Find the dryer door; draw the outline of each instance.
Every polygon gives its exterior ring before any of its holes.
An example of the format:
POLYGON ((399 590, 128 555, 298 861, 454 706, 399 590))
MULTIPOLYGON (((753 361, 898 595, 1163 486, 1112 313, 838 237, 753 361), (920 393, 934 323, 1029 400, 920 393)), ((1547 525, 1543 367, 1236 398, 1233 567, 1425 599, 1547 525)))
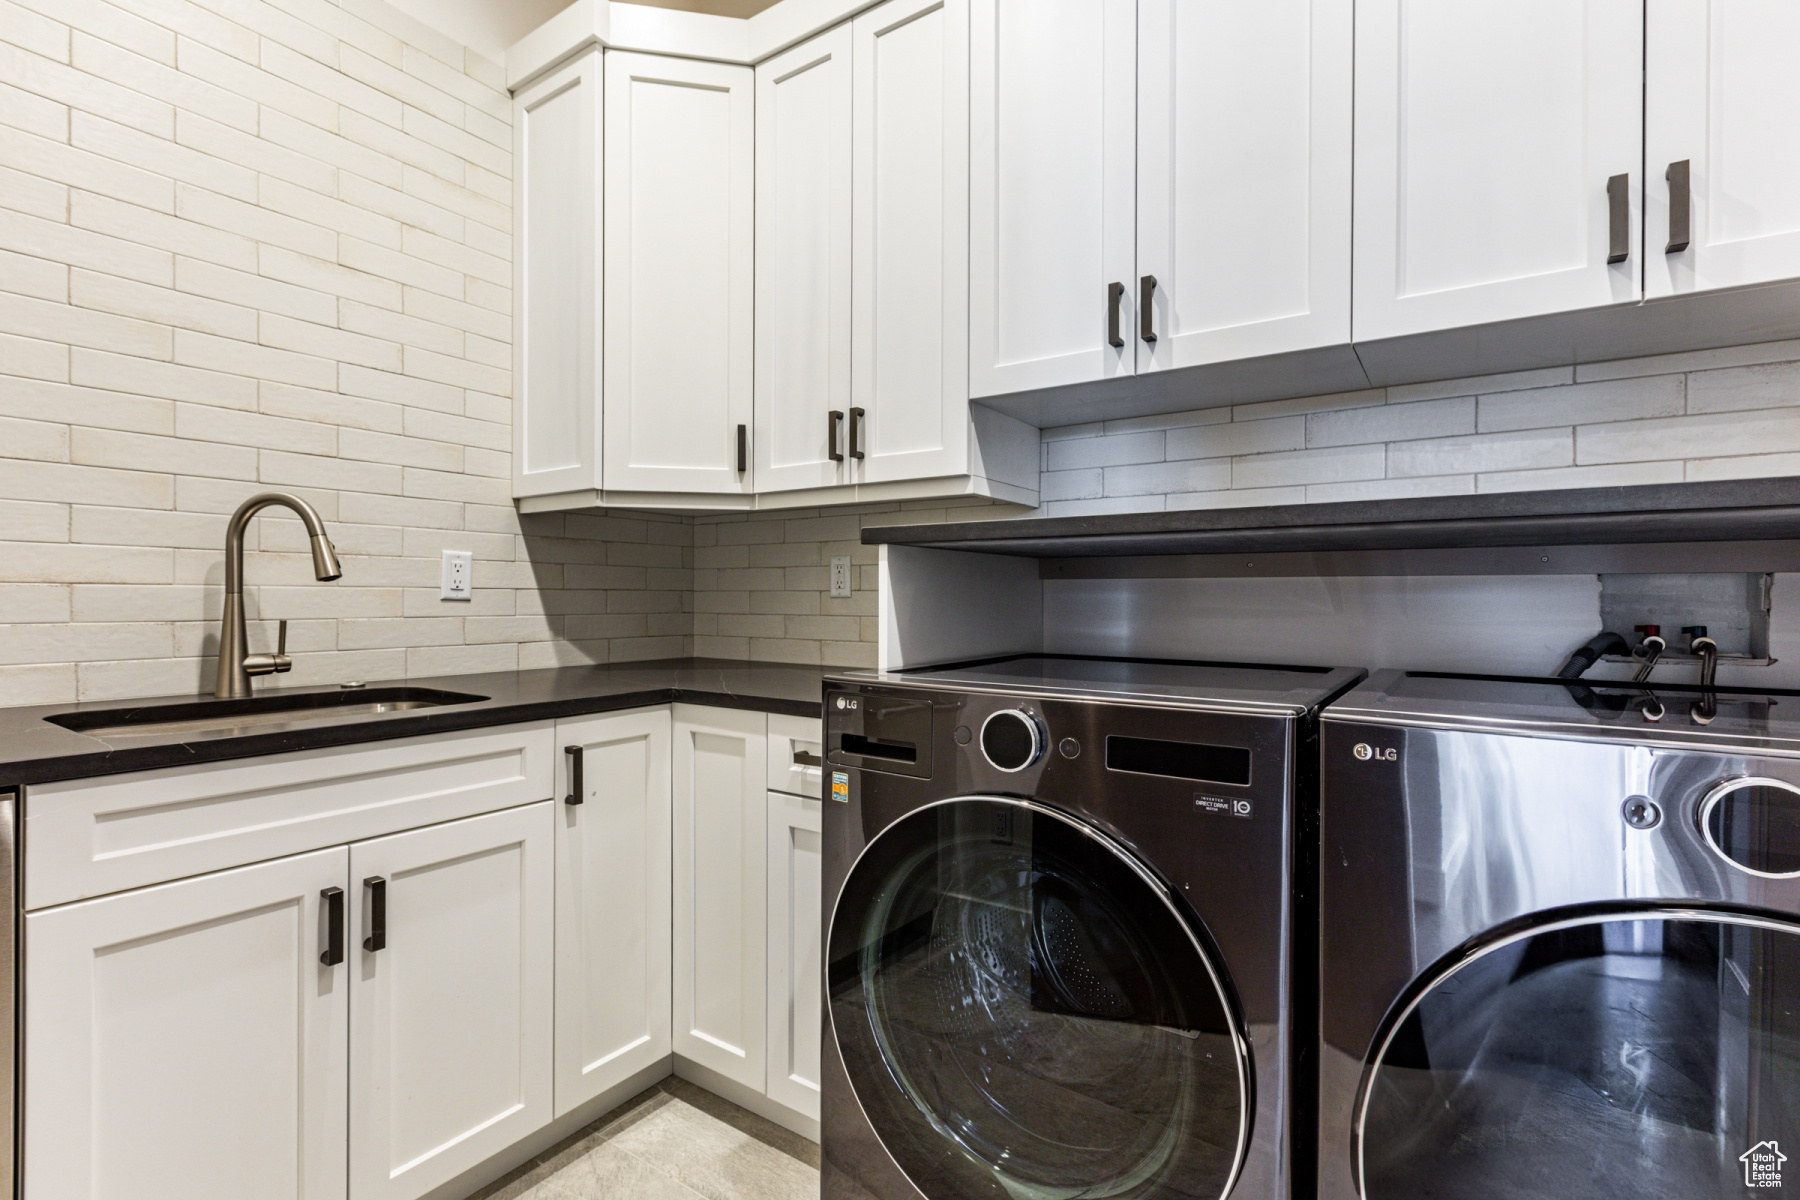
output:
POLYGON ((1361 1194, 1368 1200, 1517 1200, 1547 1196, 1576 1200, 1737 1195, 1740 1190, 1800 1186, 1800 1135, 1800 924, 1759 914, 1679 908, 1663 905, 1553 919, 1446 955, 1397 1004, 1374 1041, 1354 1123, 1361 1194))
POLYGON ((1214 1199, 1227 1193, 1241 1165, 1253 1110, 1248 1043, 1214 955, 1158 881, 1116 842, 1072 817, 1025 800, 977 796, 936 803, 902 818, 873 839, 850 871, 833 914, 828 941, 830 1018, 856 1098, 897 1166, 932 1200, 1181 1197, 1214 1199))

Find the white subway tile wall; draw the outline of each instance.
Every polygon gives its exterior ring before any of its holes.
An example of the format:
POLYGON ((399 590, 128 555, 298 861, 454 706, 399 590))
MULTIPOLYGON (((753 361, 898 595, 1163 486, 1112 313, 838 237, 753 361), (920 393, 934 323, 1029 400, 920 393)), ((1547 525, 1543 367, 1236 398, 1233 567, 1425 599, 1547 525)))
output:
POLYGON ((679 655, 692 649, 692 521, 677 516, 518 516, 510 500, 511 104, 500 68, 375 0, 0 0, 0 705, 189 693, 211 686, 227 515, 247 496, 271 486, 296 491, 318 507, 345 559, 341 583, 313 582, 301 526, 278 509, 252 525, 246 569, 252 648, 272 647, 275 618, 289 618, 296 670, 276 683, 305 684, 679 655), (475 553, 475 594, 468 604, 438 599, 441 550, 475 553))
POLYGON ((1791 475, 1800 472, 1800 343, 1792 341, 1226 407, 1049 429, 1043 432, 1042 516, 1312 502, 1791 475))

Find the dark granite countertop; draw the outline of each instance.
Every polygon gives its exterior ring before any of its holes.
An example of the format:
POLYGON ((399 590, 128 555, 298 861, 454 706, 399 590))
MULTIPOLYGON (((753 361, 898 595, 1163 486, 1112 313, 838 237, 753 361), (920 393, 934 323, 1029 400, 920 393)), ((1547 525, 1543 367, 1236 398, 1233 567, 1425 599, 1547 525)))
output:
POLYGON ((864 543, 911 545, 1047 558, 1097 556, 1348 551, 1773 540, 1800 538, 1800 477, 1499 493, 1400 499, 872 527, 863 530, 864 543))
MULTIPOLYGON (((428 688, 485 696, 480 702, 392 713, 343 723, 231 737, 185 740, 178 736, 147 743, 136 735, 123 747, 49 723, 47 717, 69 713, 189 704, 208 697, 187 696, 148 700, 95 702, 87 704, 0 708, 0 788, 247 757, 636 708, 676 702, 812 717, 820 716, 824 668, 712 659, 680 659, 369 683, 368 691, 383 687, 428 688)), ((280 690, 336 692, 337 688, 280 690)))

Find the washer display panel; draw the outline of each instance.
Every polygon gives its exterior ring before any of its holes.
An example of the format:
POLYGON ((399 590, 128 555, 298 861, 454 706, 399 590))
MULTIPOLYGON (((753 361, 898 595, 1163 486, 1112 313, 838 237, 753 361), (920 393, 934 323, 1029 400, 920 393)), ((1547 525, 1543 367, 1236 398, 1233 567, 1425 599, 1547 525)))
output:
POLYGON ((1356 1123, 1362 1191, 1367 1200, 1509 1200, 1727 1196, 1743 1190, 1800 1186, 1800 925, 1758 916, 1683 910, 1616 918, 1561 921, 1481 948, 1434 972, 1383 1028, 1366 1074, 1356 1123))
POLYGON ((1025 1200, 1224 1196, 1239 1171, 1253 1110, 1247 1045, 1212 957, 1161 886, 1116 843, 1071 817, 1029 802, 981 796, 933 804, 897 821, 871 842, 848 876, 833 916, 828 944, 831 1021, 851 1085, 874 1130, 898 1166, 932 1200, 992 1197, 1025 1200))

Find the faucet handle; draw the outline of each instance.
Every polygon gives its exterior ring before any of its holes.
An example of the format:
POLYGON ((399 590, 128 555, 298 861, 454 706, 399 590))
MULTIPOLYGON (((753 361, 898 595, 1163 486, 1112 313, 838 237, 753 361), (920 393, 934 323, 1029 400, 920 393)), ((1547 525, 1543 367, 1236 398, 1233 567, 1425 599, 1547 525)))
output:
POLYGON ((289 672, 292 668, 292 661, 286 652, 287 629, 288 621, 282 618, 278 625, 278 647, 274 654, 253 654, 245 657, 244 664, 247 674, 254 676, 289 672))

